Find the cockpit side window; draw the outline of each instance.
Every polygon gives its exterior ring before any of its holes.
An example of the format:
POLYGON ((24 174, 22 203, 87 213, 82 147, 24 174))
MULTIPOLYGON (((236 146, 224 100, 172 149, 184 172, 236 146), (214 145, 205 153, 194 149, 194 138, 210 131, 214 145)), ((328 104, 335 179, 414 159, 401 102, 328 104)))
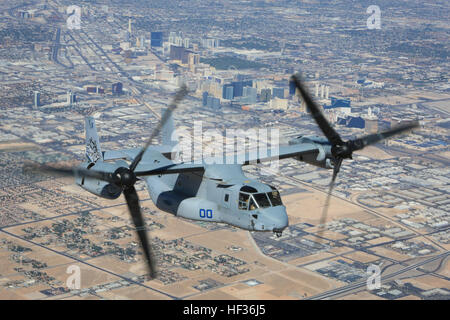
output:
POLYGON ((279 192, 276 190, 271 191, 273 192, 268 192, 267 194, 272 204, 272 206, 277 206, 282 205, 282 201, 279 192))
POLYGON ((250 195, 245 193, 240 192, 239 195, 239 209, 242 210, 248 210, 248 207, 250 195))

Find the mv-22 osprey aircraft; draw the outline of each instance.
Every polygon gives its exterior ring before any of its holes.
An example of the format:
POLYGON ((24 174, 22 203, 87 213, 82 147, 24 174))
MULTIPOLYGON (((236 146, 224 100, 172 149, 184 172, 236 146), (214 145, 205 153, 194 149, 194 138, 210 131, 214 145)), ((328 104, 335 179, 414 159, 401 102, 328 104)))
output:
MULTIPOLYGON (((309 136, 299 136, 289 142, 289 145, 279 146, 276 150, 270 149, 262 156, 250 152, 240 156, 234 155, 234 163, 208 161, 175 163, 170 156, 173 146, 171 135, 173 128, 171 114, 181 100, 187 93, 186 87, 182 86, 175 96, 173 101, 165 111, 147 143, 142 149, 132 149, 108 151, 102 152, 93 117, 85 117, 86 133, 86 161, 74 168, 58 168, 46 166, 33 166, 39 171, 75 176, 77 184, 95 195, 109 199, 117 199, 123 192, 149 267, 149 274, 152 278, 156 277, 153 254, 150 247, 137 193, 134 186, 137 180, 145 180, 152 200, 158 209, 178 216, 193 220, 224 223, 247 230, 273 232, 279 236, 288 225, 288 217, 279 193, 275 187, 247 178, 242 170, 242 166, 277 159, 293 158, 320 167, 333 170, 327 201, 328 203, 336 177, 344 159, 351 159, 353 152, 392 136, 419 126, 417 122, 397 127, 385 132, 369 135, 345 142, 327 121, 318 105, 314 102, 298 76, 293 76, 291 80, 296 86, 309 111, 323 133, 325 137, 309 136), (150 146, 152 139, 158 135, 162 131, 163 146, 150 146)), ((327 214, 325 209, 322 219, 327 214)))

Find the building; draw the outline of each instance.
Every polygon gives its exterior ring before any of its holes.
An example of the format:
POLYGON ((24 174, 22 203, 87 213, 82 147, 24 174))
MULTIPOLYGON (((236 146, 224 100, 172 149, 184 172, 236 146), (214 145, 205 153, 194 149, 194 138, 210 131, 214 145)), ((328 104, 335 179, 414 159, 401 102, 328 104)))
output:
POLYGON ((115 95, 121 95, 123 92, 123 84, 120 82, 112 84, 112 94, 115 95))
POLYGON ((225 84, 223 87, 222 96, 223 99, 232 100, 234 97, 234 89, 233 85, 229 84, 225 84))
POLYGON ((233 87, 234 93, 234 97, 241 97, 243 94, 243 83, 240 81, 236 81, 238 82, 232 82, 231 84, 233 87))
POLYGON ((305 99, 300 99, 300 106, 299 111, 302 113, 307 113, 307 106, 305 101, 303 100, 305 99))
POLYGON ((97 87, 92 86, 88 86, 87 88, 86 86, 86 92, 89 93, 97 93, 97 87))
POLYGON ((252 80, 248 80, 244 81, 236 81, 231 83, 232 87, 233 85, 234 97, 239 97, 243 96, 243 88, 246 87, 252 87, 253 85, 253 84, 252 80))
POLYGON ((187 64, 189 59, 189 54, 193 53, 193 52, 181 46, 170 45, 170 59, 173 60, 178 60, 182 62, 183 64, 187 64))
POLYGON ((40 107, 41 103, 40 105, 40 92, 38 91, 34 91, 34 107, 36 108, 40 107))
POLYGON ((288 100, 286 99, 281 99, 277 97, 276 97, 272 99, 270 103, 271 108, 276 109, 286 110, 288 106, 288 100))
POLYGON ((104 94, 104 88, 102 88, 98 86, 87 86, 86 89, 87 93, 104 94))
POLYGON ((185 50, 185 48, 180 46, 172 45, 170 47, 170 59, 173 60, 178 60, 182 61, 185 50))
POLYGON ((164 70, 156 70, 154 75, 154 79, 156 80, 163 81, 172 81, 174 78, 174 73, 172 70, 168 70, 162 69, 164 70))
POLYGON ((126 35, 126 42, 130 42, 132 38, 132 21, 133 20, 129 19, 128 24, 128 29, 126 35))
POLYGON ((175 45, 177 44, 176 41, 177 34, 175 32, 171 32, 170 31, 168 40, 169 44, 173 44, 175 45))
POLYGON ((348 108, 351 109, 351 100, 349 99, 340 99, 333 97, 331 97, 331 105, 324 105, 324 109, 344 108, 348 108))
POLYGON ((204 81, 201 85, 201 90, 204 91, 208 92, 208 94, 214 97, 219 98, 224 98, 224 94, 223 87, 216 79, 216 81, 212 80, 208 80, 204 81))
POLYGON ((212 109, 218 110, 221 107, 220 100, 219 98, 214 98, 216 97, 210 96, 208 94, 207 99, 207 104, 206 106, 212 109))
POLYGON ((203 106, 207 106, 208 92, 206 92, 206 91, 202 93, 202 104, 203 106))
POLYGON ((192 45, 191 44, 190 38, 184 38, 176 33, 177 32, 170 32, 168 41, 170 45, 181 46, 187 48, 188 48, 192 45))
POLYGON ((190 39, 188 38, 183 38, 182 43, 182 44, 185 48, 189 48, 190 46, 190 39))
POLYGON ((273 98, 278 97, 276 98, 284 99, 284 90, 285 89, 281 88, 274 87, 272 90, 272 96, 273 98))
POLYGON ((228 86, 227 88, 226 86, 225 96, 224 98, 228 100, 232 100, 234 97, 234 95, 233 90, 234 90, 232 86, 228 86))
POLYGON ((362 88, 362 87, 371 88, 383 88, 385 84, 384 82, 377 82, 365 79, 360 79, 356 81, 356 85, 362 88))
POLYGON ((295 95, 296 91, 296 86, 294 81, 290 81, 289 84, 289 95, 295 95))
POLYGON ((243 99, 246 103, 251 104, 255 104, 257 101, 257 89, 255 88, 246 86, 246 87, 243 88, 243 99))
POLYGON ((35 12, 34 10, 30 10, 26 11, 23 10, 19 11, 19 17, 22 19, 30 19, 34 18, 35 12))
POLYGON ((219 46, 219 40, 217 39, 213 39, 210 38, 206 39, 202 39, 201 41, 201 45, 205 48, 218 48, 219 46))
POLYGON ((70 90, 68 91, 67 92, 67 104, 70 105, 74 104, 76 101, 76 95, 70 90))
POLYGON ((272 97, 271 92, 271 90, 269 89, 262 89, 260 95, 260 101, 265 102, 266 102, 270 101, 272 97))
POLYGON ((151 47, 163 47, 163 33, 161 32, 151 32, 151 37, 150 44, 151 42, 151 47))
POLYGON ((346 120, 346 126, 350 128, 359 128, 361 129, 365 128, 365 121, 362 117, 358 116, 349 116, 346 120))
POLYGON ((136 43, 136 47, 141 49, 145 48, 145 37, 143 36, 139 36, 138 38, 137 36, 136 43))
POLYGON ((241 81, 243 82, 243 87, 253 87, 253 81, 251 80, 245 80, 241 81))
POLYGON ((220 99, 216 98, 213 98, 213 101, 212 108, 216 110, 220 109, 221 107, 220 99))
POLYGON ((191 72, 194 72, 195 70, 195 66, 199 64, 200 62, 200 56, 198 53, 194 53, 192 52, 188 54, 188 65, 191 72))
POLYGON ((365 129, 366 133, 370 134, 379 132, 378 131, 378 121, 377 117, 373 116, 368 116, 364 118, 365 122, 365 129))

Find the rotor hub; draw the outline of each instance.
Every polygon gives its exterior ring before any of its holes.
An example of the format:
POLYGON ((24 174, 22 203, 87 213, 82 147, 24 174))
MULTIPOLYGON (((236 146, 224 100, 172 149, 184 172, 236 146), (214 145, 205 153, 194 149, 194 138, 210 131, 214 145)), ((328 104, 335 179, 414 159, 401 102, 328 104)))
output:
POLYGON ((352 152, 347 143, 342 144, 344 145, 336 145, 332 146, 331 151, 333 155, 336 159, 339 158, 350 158, 352 153, 352 152))
POLYGON ((118 184, 123 188, 129 188, 133 186, 137 180, 135 173, 128 168, 124 167, 120 167, 115 171, 115 175, 118 181, 118 184))
POLYGON ((350 140, 345 142, 341 145, 333 145, 331 149, 331 151, 333 155, 337 160, 337 158, 348 159, 352 159, 352 155, 354 151, 362 149, 364 146, 362 142, 358 139, 354 140, 350 140))

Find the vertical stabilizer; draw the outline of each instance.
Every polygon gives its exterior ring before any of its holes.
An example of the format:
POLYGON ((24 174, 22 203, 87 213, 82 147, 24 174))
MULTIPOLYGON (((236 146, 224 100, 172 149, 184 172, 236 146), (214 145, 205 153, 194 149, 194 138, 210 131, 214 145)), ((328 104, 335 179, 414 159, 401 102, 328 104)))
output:
POLYGON ((94 118, 90 116, 86 117, 85 118, 86 144, 86 156, 89 162, 94 163, 98 161, 103 161, 103 157, 97 132, 94 118))
POLYGON ((171 115, 162 128, 162 144, 166 146, 174 146, 178 143, 177 139, 174 135, 175 129, 174 123, 172 115, 171 115))

